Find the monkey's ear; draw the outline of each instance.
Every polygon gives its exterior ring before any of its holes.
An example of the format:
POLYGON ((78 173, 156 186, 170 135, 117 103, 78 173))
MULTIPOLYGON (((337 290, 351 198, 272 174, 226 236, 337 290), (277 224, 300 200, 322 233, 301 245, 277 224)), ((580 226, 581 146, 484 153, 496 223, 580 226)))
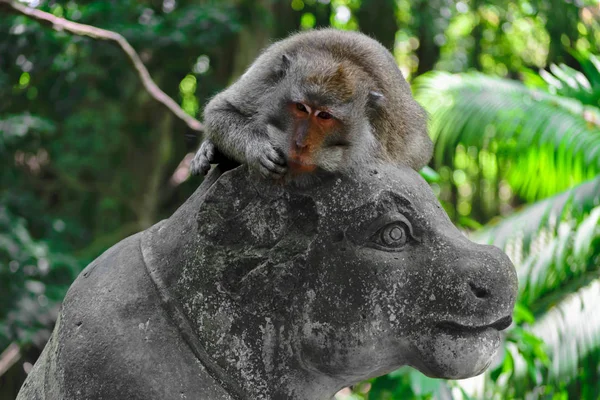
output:
POLYGON ((373 108, 376 108, 382 105, 385 100, 385 96, 381 93, 377 91, 370 91, 368 97, 368 101, 369 105, 373 108))
POLYGON ((377 120, 380 112, 385 109, 384 104, 385 100, 385 96, 381 92, 375 91, 370 91, 368 95, 367 104, 366 110, 368 118, 370 119, 372 123, 377 120))
POLYGON ((291 64, 291 59, 287 54, 283 54, 282 57, 281 69, 284 71, 287 71, 291 64))
POLYGON ((281 58, 281 62, 276 66, 274 70, 275 74, 275 80, 280 80, 284 78, 288 70, 291 65, 292 60, 291 59, 287 54, 283 54, 281 58))

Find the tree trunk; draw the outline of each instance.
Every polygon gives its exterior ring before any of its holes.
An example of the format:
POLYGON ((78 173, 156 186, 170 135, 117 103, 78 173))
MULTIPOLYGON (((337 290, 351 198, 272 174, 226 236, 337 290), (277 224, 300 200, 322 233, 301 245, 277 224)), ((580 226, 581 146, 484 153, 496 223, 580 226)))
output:
POLYGON ((479 12, 479 8, 482 4, 482 0, 472 0, 472 9, 475 16, 476 24, 471 33, 471 37, 473 38, 473 48, 469 55, 469 67, 481 71, 482 67, 480 58, 482 50, 481 44, 483 35, 483 29, 479 12))
POLYGON ((396 16, 397 5, 395 0, 363 0, 360 7, 357 12, 357 17, 360 28, 362 32, 374 38, 383 44, 388 50, 393 51, 395 43, 396 34, 399 29, 396 16))
POLYGON ((273 4, 271 0, 259 0, 254 2, 246 1, 241 5, 241 12, 246 16, 244 25, 238 34, 237 49, 234 50, 235 54, 232 80, 242 75, 249 66, 255 59, 263 48, 267 46, 273 36, 274 21, 272 8, 273 4))
POLYGON ((171 113, 164 112, 159 114, 161 119, 157 124, 155 130, 151 133, 155 140, 152 148, 154 152, 150 170, 148 172, 146 189, 143 195, 138 215, 140 228, 145 229, 157 222, 160 204, 162 187, 165 183, 165 178, 169 172, 168 167, 170 163, 172 155, 173 139, 172 135, 173 127, 173 117, 171 113))
POLYGON ((314 28, 320 28, 329 27, 331 23, 331 18, 332 10, 331 1, 325 4, 321 2, 317 1, 312 5, 305 7, 306 12, 310 12, 314 15, 316 19, 314 28))
POLYGON ((419 42, 419 46, 416 52, 419 62, 417 71, 415 77, 433 69, 440 56, 440 48, 435 42, 435 36, 437 32, 435 24, 435 20, 440 17, 439 10, 441 5, 436 1, 435 7, 430 1, 420 0, 414 3, 416 3, 413 9, 413 14, 416 24, 416 30, 419 42))
POLYGON ((275 18, 273 30, 273 38, 277 40, 282 39, 299 30, 300 26, 301 12, 293 10, 291 6, 291 2, 287 0, 274 0, 272 8, 275 18))
POLYGON ((574 48, 575 43, 579 36, 577 28, 577 24, 579 20, 579 9, 574 3, 568 3, 563 0, 551 0, 546 11, 546 29, 550 37, 549 51, 547 60, 547 64, 555 63, 553 64, 564 63, 573 68, 580 70, 581 67, 574 57, 567 52, 569 48, 574 48), (568 43, 563 43, 563 37, 567 39, 568 43))

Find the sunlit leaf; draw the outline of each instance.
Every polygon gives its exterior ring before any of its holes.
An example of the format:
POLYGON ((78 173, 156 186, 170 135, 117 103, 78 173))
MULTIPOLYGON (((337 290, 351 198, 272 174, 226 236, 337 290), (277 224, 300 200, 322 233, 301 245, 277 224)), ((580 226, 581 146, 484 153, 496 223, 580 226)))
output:
POLYGON ((551 362, 550 376, 554 379, 567 382, 577 376, 579 366, 588 355, 600 349, 600 314, 597 309, 600 302, 600 280, 596 280, 574 293, 569 295, 562 301, 542 316, 533 327, 532 331, 542 339, 548 348, 551 362))
MULTIPOLYGON (((555 95, 539 90, 532 90, 517 82, 474 73, 457 75, 440 72, 432 72, 415 80, 416 98, 431 114, 430 131, 436 145, 434 157, 438 164, 451 165, 455 162, 455 153, 458 145, 473 146, 480 150, 497 149, 494 153, 503 166, 504 174, 513 188, 529 201, 544 198, 574 186, 600 173, 600 159, 597 155, 600 144, 600 109, 585 105, 574 99, 555 95)), ((573 76, 572 81, 578 82, 573 76)))

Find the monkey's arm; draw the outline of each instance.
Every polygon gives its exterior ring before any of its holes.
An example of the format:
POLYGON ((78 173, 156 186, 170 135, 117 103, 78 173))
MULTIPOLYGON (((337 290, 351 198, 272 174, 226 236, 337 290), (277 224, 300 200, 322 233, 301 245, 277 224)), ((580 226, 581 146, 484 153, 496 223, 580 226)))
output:
POLYGON ((285 157, 273 145, 269 139, 266 123, 259 112, 249 113, 252 107, 246 107, 246 110, 233 104, 226 96, 233 87, 213 99, 207 106, 205 113, 205 123, 207 127, 207 140, 213 143, 216 148, 227 156, 241 163, 247 164, 251 167, 256 169, 264 175, 276 178, 282 176, 287 170, 285 157))
POLYGON ((236 161, 240 163, 245 163, 247 158, 245 154, 245 136, 251 137, 256 129, 249 126, 251 117, 243 113, 229 101, 227 99, 227 90, 212 99, 206 107, 204 112, 206 129, 204 140, 191 163, 191 172, 195 175, 205 175, 210 169, 210 164, 219 163, 218 159, 225 157, 236 161))
POLYGON ((204 120, 206 128, 206 139, 211 141, 221 152, 233 159, 244 164, 247 160, 246 151, 248 144, 259 140, 268 138, 265 127, 260 126, 260 122, 257 117, 257 112, 250 107, 242 107, 234 105, 228 97, 230 89, 215 96, 205 108, 204 115, 204 120))
POLYGON ((204 111, 204 120, 206 128, 205 140, 192 163, 192 173, 207 172, 215 155, 219 151, 230 158, 258 170, 264 175, 276 178, 282 176, 287 171, 285 156, 271 143, 267 129, 267 123, 264 114, 265 102, 268 102, 281 74, 281 56, 282 50, 275 50, 262 54, 240 78, 231 86, 214 97, 207 105, 204 111))

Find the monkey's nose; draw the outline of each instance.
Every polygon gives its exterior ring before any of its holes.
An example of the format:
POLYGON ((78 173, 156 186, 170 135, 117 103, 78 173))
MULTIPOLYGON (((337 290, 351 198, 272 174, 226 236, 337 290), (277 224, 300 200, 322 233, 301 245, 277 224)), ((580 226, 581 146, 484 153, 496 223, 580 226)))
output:
POLYGON ((298 138, 295 140, 295 144, 298 149, 303 149, 307 147, 307 145, 303 138, 298 138))

